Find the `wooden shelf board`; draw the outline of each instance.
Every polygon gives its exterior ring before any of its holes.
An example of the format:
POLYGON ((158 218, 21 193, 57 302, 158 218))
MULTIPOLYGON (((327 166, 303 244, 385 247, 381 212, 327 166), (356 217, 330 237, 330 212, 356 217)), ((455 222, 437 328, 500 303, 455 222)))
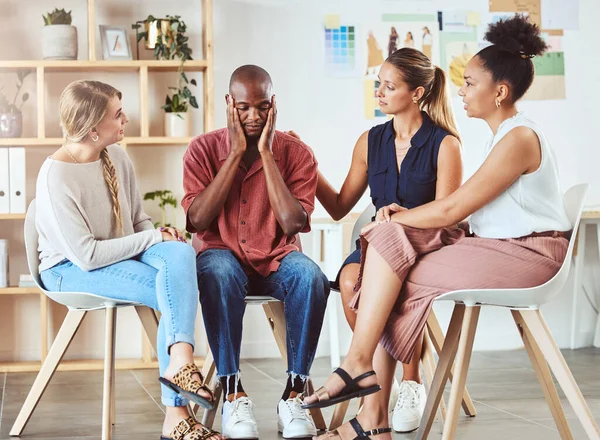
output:
POLYGON ((0 295, 23 295, 42 294, 41 290, 36 287, 9 287, 7 288, 0 288, 0 295))
MULTIPOLYGON (((14 61, 0 61, 0 71, 20 69, 35 69, 42 66, 46 72, 52 72, 111 71, 136 71, 143 67, 147 67, 149 71, 155 71, 172 72, 177 71, 180 65, 180 60, 137 60, 115 61, 64 60, 18 60, 14 61)), ((183 67, 185 71, 205 71, 209 62, 205 60, 189 60, 184 63, 183 67)))
POLYGON ((22 214, 0 214, 0 220, 23 220, 25 219, 25 215, 24 213, 22 214))
MULTIPOLYGON (((145 145, 151 146, 172 145, 187 145, 191 141, 192 137, 173 137, 151 136, 149 137, 126 137, 123 142, 126 146, 145 145)), ((0 146, 23 146, 27 147, 42 146, 58 146, 63 144, 64 140, 63 138, 0 138, 0 146)))
MULTIPOLYGON (((104 369, 104 359, 94 359, 92 360, 62 360, 58 367, 57 371, 95 371, 104 369)), ((33 372, 39 372, 41 365, 41 361, 27 361, 25 362, 0 362, 0 373, 33 372)), ((158 360, 153 360, 149 362, 145 362, 140 359, 117 359, 115 369, 121 370, 158 369, 158 360)), ((205 358, 195 358, 195 362, 201 369, 205 358)))

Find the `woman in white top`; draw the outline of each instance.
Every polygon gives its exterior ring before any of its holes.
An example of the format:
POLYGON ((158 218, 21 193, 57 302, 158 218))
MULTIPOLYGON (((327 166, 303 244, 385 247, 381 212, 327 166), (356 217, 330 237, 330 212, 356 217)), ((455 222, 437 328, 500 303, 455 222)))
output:
POLYGON ((123 140, 125 126, 128 120, 121 107, 121 93, 108 84, 86 80, 73 82, 63 91, 60 101, 60 117, 66 139, 65 144, 44 162, 38 175, 36 225, 39 233, 40 275, 46 289, 59 292, 82 291, 116 299, 140 302, 161 312, 157 344, 162 387, 162 402, 167 407, 161 440, 180 439, 222 440, 221 435, 202 426, 187 410, 188 399, 206 407, 213 406, 214 395, 203 383, 203 379, 193 360, 194 333, 198 296, 194 249, 186 243, 181 232, 173 228, 154 228, 151 218, 144 213, 132 165, 124 149, 115 143, 123 140))
MULTIPOLYGON (((538 28, 519 15, 490 26, 485 38, 493 44, 480 51, 469 63, 465 72, 465 83, 460 91, 468 116, 486 120, 493 134, 482 165, 464 185, 448 196, 409 210, 393 205, 381 208, 375 221, 362 230, 361 276, 352 305, 357 309, 357 318, 350 350, 340 367, 314 395, 307 397, 305 407, 327 406, 359 394, 369 394, 358 417, 322 438, 352 439, 369 429, 367 434, 385 440, 391 440, 388 418, 388 400, 397 361, 408 362, 414 352, 417 339, 422 332, 434 299, 445 292, 473 288, 522 288, 540 285, 554 276, 562 265, 568 246, 567 232, 572 228, 564 208, 555 159, 546 139, 538 127, 517 111, 516 103, 526 92, 534 78, 533 56, 542 54, 546 48, 538 28), (470 228, 455 226, 470 215, 470 228), (355 379, 348 388, 344 380, 355 379), (374 364, 381 366, 376 372, 372 372, 374 364)), ((407 398, 403 405, 417 417, 421 417, 425 400, 415 392, 414 399, 407 398)))

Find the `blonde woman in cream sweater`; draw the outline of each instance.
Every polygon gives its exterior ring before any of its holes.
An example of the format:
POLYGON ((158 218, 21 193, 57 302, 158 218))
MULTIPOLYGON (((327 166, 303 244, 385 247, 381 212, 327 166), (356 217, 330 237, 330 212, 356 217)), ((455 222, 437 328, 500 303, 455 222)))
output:
POLYGON ((190 400, 206 407, 212 406, 214 398, 193 362, 194 330, 198 293, 195 265, 195 251, 185 241, 181 232, 173 228, 155 228, 149 216, 144 213, 132 165, 125 151, 117 143, 124 138, 124 128, 128 121, 121 105, 121 93, 110 85, 96 81, 83 80, 70 83, 60 97, 60 115, 66 142, 42 164, 37 183, 37 205, 36 226, 39 233, 40 271, 44 286, 51 291, 84 291, 116 299, 140 302, 161 312, 157 344, 162 388, 162 402, 167 408, 161 436, 162 440, 176 438, 211 440, 223 439, 221 435, 204 427, 193 417, 189 416, 186 406, 190 400), (176 431, 185 431, 185 438, 176 431))

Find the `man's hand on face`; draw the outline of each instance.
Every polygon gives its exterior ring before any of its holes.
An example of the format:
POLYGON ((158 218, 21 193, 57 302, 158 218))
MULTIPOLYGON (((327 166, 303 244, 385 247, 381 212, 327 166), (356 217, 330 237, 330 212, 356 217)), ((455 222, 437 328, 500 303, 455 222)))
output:
POLYGON ((271 99, 271 107, 268 112, 267 120, 262 132, 258 143, 258 147, 259 153, 271 152, 275 131, 277 113, 275 95, 273 95, 271 99))
POLYGON ((231 149, 231 153, 243 155, 246 150, 247 145, 245 135, 240 121, 238 112, 236 108, 234 99, 230 95, 226 95, 227 111, 227 124, 229 135, 231 149))

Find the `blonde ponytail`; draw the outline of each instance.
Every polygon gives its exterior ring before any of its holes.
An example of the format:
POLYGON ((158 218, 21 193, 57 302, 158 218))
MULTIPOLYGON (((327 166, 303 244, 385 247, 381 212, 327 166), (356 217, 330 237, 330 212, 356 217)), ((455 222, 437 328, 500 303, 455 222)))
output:
POLYGON ((460 141, 460 137, 455 119, 451 108, 445 72, 439 66, 434 66, 434 78, 429 92, 423 97, 421 106, 428 114, 434 123, 455 137, 460 141))
POLYGON ((107 183, 111 196, 113 207, 113 213, 116 220, 118 228, 121 234, 123 234, 123 222, 120 204, 118 197, 119 189, 119 184, 114 166, 109 156, 106 148, 102 150, 100 157, 101 157, 103 168, 103 175, 106 183, 107 183))
POLYGON ((392 65, 397 69, 411 91, 421 87, 426 91, 419 103, 419 108, 427 112, 434 123, 455 137, 460 141, 460 137, 450 104, 445 72, 442 69, 434 65, 428 57, 422 52, 413 48, 404 47, 394 52, 387 58, 386 62, 392 65))

